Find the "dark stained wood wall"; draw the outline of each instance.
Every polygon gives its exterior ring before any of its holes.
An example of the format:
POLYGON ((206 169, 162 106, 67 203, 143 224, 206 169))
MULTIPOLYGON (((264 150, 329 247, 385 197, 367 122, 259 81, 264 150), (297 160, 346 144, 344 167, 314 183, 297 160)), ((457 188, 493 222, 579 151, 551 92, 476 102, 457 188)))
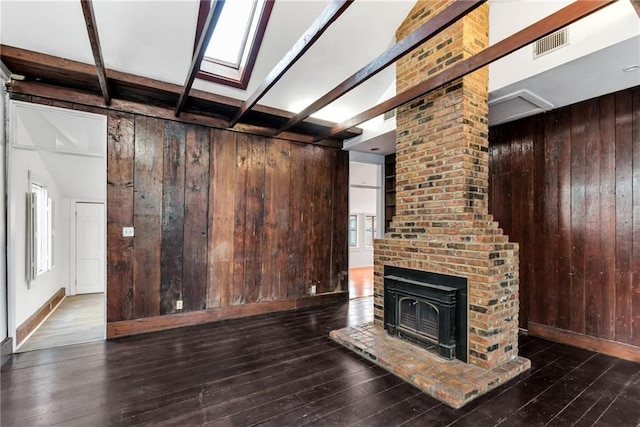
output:
POLYGON ((343 290, 343 273, 347 268, 346 221, 348 214, 348 156, 338 149, 267 138, 137 115, 108 112, 108 192, 107 197, 108 321, 112 322, 267 301, 295 299, 308 294, 311 284, 316 284, 318 294, 343 290), (135 226, 135 238, 122 237, 122 226, 135 226), (183 299, 183 310, 177 310, 176 302, 183 299))
POLYGON ((599 338, 640 346, 640 86, 535 116, 490 128, 490 210, 512 241, 520 242, 520 326, 525 328, 532 322, 599 338))

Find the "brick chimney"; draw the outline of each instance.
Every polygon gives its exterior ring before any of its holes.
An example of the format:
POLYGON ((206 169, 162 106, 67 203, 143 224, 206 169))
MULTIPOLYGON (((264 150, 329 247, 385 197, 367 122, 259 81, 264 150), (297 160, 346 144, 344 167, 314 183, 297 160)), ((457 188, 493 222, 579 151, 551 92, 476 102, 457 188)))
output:
MULTIPOLYGON (((468 362, 489 369, 517 357, 518 313, 518 245, 510 242, 488 212, 488 69, 484 68, 398 109, 397 117, 396 188, 396 214, 385 237, 375 241, 374 313, 376 326, 383 326, 384 265, 465 277, 468 285, 468 335, 469 353, 468 362)), ((485 4, 398 62, 397 67, 397 89, 399 93, 488 46, 488 4, 485 4)), ((420 0, 397 31, 397 40, 401 39, 449 5, 451 1, 426 1, 420 0)))

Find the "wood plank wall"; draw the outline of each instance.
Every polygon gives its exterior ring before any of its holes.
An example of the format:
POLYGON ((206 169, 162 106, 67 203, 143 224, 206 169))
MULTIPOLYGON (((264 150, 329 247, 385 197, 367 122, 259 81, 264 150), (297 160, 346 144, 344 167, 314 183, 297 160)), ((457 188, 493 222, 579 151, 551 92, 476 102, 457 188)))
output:
POLYGON ((316 284, 318 294, 343 290, 343 272, 347 267, 346 222, 348 214, 348 156, 337 149, 208 128, 155 118, 110 112, 108 119, 108 192, 107 199, 108 245, 108 321, 112 322, 260 302, 293 299, 308 295, 311 283, 316 284), (135 239, 122 237, 122 226, 135 226, 135 239), (183 310, 177 310, 176 302, 183 299, 183 310))
POLYGON ((141 115, 120 112, 41 97, 12 93, 11 99, 106 115, 108 119, 107 142, 107 317, 108 323, 153 318, 147 324, 131 323, 113 336, 135 333, 205 321, 332 302, 344 299, 348 266, 347 226, 348 214, 348 153, 336 148, 239 133, 141 115), (156 316, 200 311, 213 308, 216 313, 207 313, 161 322, 156 316), (135 226, 135 238, 121 237, 124 226, 135 226), (317 285, 317 298, 307 298, 311 284, 317 285), (183 310, 175 308, 178 299, 183 299, 183 310))
POLYGON ((490 211, 512 241, 520 242, 520 326, 524 328, 531 322, 594 337, 640 346, 640 86, 535 116, 490 128, 490 211))

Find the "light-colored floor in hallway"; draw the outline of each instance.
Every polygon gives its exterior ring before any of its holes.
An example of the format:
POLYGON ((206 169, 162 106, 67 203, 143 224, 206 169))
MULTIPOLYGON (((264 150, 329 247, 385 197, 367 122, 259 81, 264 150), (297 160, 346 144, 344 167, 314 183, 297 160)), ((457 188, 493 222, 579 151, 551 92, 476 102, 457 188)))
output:
POLYGON ((105 319, 104 315, 105 297, 104 293, 67 296, 59 306, 45 321, 24 344, 18 348, 16 352, 25 352, 34 350, 103 340, 105 336, 105 319))

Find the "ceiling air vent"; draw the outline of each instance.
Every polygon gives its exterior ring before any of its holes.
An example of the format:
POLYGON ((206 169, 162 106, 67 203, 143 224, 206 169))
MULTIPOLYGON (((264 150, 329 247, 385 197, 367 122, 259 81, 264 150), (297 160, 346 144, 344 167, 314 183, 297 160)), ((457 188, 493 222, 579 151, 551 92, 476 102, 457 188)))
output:
POLYGON ((384 115, 383 117, 384 121, 386 121, 396 116, 396 109, 392 109, 394 110, 387 111, 384 115))
POLYGON ((533 45, 534 51, 534 59, 548 53, 558 49, 569 44, 568 35, 568 29, 569 28, 565 27, 542 38, 537 40, 533 45))

